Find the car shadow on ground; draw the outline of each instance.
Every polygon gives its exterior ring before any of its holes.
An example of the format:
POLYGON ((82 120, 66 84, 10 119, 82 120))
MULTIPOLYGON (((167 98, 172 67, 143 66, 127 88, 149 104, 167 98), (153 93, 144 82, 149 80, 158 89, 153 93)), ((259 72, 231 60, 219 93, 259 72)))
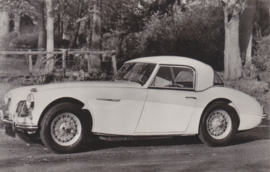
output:
POLYGON ((108 141, 96 140, 92 143, 90 143, 81 151, 89 151, 107 149, 121 147, 136 147, 155 146, 164 146, 181 145, 198 144, 202 144, 202 143, 197 136, 188 136, 182 137, 178 136, 180 137, 163 138, 155 139, 154 138, 148 139, 141 139, 129 141, 108 141))
POLYGON ((241 132, 237 133, 235 138, 232 142, 232 145, 235 145, 242 144, 259 140, 269 140, 270 138, 270 127, 269 125, 270 121, 268 120, 263 120, 261 124, 257 127, 248 131, 241 132))
MULTIPOLYGON (((203 144, 198 137, 199 136, 182 136, 177 137, 166 138, 152 139, 154 138, 150 139, 141 140, 143 139, 128 141, 115 141, 111 142, 107 141, 97 140, 90 144, 86 145, 86 147, 81 151, 89 151, 107 149, 119 147, 134 147, 155 146, 162 146, 183 145, 190 145, 199 144, 203 145, 203 144)), ((230 145, 235 145, 242 144, 259 140, 265 140, 270 139, 270 135, 269 120, 263 120, 262 124, 259 126, 251 130, 243 132, 237 133, 230 145)))

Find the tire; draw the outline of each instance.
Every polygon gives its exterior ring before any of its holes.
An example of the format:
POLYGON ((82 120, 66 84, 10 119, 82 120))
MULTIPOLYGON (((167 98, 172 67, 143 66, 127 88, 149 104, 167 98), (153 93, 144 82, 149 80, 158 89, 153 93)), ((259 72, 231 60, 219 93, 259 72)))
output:
POLYGON ((202 142, 207 145, 212 147, 217 146, 224 146, 229 144, 234 137, 237 131, 239 123, 237 113, 234 108, 230 106, 226 103, 221 101, 217 101, 212 104, 207 108, 203 114, 200 125, 199 132, 199 137, 202 142))
POLYGON ((47 111, 41 123, 41 129, 40 133, 42 141, 44 145, 56 153, 71 153, 79 151, 84 145, 86 143, 88 132, 93 126, 87 126, 87 120, 84 119, 84 112, 77 106, 73 104, 69 103, 59 103, 47 111))
POLYGON ((16 135, 22 140, 27 143, 32 144, 42 144, 41 138, 40 140, 38 136, 35 132, 35 134, 29 134, 25 131, 23 132, 17 132, 16 135))

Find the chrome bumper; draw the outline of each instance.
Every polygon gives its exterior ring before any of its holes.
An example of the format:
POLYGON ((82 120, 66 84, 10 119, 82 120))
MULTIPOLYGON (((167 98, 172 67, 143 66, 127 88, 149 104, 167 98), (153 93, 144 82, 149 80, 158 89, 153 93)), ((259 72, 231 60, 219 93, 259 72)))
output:
POLYGON ((0 122, 6 126, 12 127, 13 131, 34 131, 38 129, 38 126, 36 125, 27 124, 25 123, 15 122, 11 120, 7 119, 4 117, 4 113, 3 110, 0 110, 0 122))
POLYGON ((262 119, 266 119, 268 116, 269 115, 265 113, 262 115, 262 119))
POLYGON ((2 118, 4 119, 1 119, 2 123, 9 126, 13 126, 12 127, 15 131, 18 130, 33 131, 37 130, 38 128, 38 126, 29 124, 17 123, 14 122, 10 120, 6 119, 2 118))

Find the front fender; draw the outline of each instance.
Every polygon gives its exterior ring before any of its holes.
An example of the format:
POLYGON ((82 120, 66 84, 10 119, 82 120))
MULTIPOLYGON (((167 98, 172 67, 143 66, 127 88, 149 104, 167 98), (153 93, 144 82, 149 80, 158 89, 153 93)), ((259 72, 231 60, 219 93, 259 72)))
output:
POLYGON ((91 96, 91 93, 93 93, 92 89, 89 89, 88 87, 86 88, 63 88, 55 89, 40 91, 32 93, 34 96, 35 101, 34 105, 34 109, 32 110, 33 120, 32 119, 33 124, 38 125, 41 115, 48 105, 49 105, 53 102, 59 99, 66 98, 74 99, 79 101, 83 103, 84 105, 83 109, 89 109, 86 102, 90 98, 94 96, 91 96))

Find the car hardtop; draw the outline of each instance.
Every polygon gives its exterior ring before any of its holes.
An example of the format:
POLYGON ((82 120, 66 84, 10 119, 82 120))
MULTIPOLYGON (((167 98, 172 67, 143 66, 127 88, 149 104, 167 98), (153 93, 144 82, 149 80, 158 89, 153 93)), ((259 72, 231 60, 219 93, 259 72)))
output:
POLYGON ((210 66, 204 63, 194 59, 186 57, 176 56, 153 56, 151 57, 144 57, 131 60, 126 62, 127 63, 152 63, 162 65, 179 65, 190 66, 194 68, 199 68, 205 66, 210 66))
POLYGON ((153 57, 143 57, 128 61, 125 63, 151 63, 159 65, 163 65, 182 66, 187 66, 192 68, 195 72, 195 90, 197 91, 201 91, 213 86, 214 82, 214 71, 211 66, 197 60, 185 57, 177 56, 155 56, 153 57))

